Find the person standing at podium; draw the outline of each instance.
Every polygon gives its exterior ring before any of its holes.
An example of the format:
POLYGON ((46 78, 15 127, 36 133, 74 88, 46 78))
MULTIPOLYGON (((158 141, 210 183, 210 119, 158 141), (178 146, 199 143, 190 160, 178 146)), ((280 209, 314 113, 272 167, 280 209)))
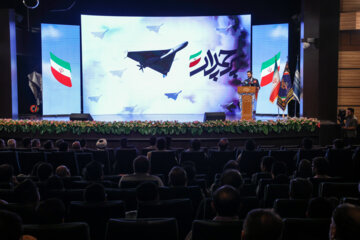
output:
POLYGON ((242 86, 254 86, 256 87, 255 102, 254 106, 255 104, 253 113, 255 116, 256 112, 256 108, 257 102, 258 92, 260 88, 260 85, 258 80, 254 78, 253 77, 252 73, 249 69, 249 71, 247 71, 247 77, 248 77, 247 79, 243 81, 242 86))

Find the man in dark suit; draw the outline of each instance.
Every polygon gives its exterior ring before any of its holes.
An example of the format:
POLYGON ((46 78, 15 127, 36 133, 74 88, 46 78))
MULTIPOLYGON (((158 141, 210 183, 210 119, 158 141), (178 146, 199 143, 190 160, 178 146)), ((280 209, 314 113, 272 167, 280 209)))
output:
POLYGON ((247 71, 247 77, 249 77, 245 80, 244 80, 242 85, 245 86, 256 86, 258 89, 257 90, 261 89, 260 88, 259 81, 257 79, 253 78, 252 73, 251 71, 247 71))

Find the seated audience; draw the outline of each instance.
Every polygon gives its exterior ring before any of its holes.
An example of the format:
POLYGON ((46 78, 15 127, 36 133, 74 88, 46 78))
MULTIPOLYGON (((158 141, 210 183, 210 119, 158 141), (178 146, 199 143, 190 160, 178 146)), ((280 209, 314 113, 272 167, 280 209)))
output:
POLYGON ((106 196, 105 189, 103 185, 98 183, 94 183, 92 184, 91 184, 84 189, 83 197, 85 202, 90 203, 98 203, 105 202, 106 200, 106 196))
POLYGON ((290 199, 310 199, 312 195, 313 188, 312 184, 309 180, 301 178, 295 178, 297 179, 292 179, 290 182, 289 191, 289 195, 290 199))
POLYGON ((196 168, 194 163, 190 161, 187 161, 182 163, 182 167, 183 167, 186 173, 187 179, 187 185, 190 186, 197 186, 198 184, 198 182, 196 180, 196 168))
POLYGON ((185 151, 190 152, 194 151, 196 152, 201 151, 201 143, 199 139, 191 139, 190 142, 190 148, 185 151))
POLYGON ((278 184, 284 184, 289 182, 289 180, 287 174, 287 169, 285 163, 278 161, 274 163, 273 164, 271 170, 272 180, 273 178, 273 183, 278 184))
POLYGON ((40 199, 40 197, 38 189, 34 182, 31 180, 28 179, 18 184, 14 189, 14 194, 15 198, 18 203, 26 204, 37 205, 40 199))
POLYGON ((122 138, 120 141, 120 148, 123 149, 131 149, 135 148, 135 146, 129 145, 128 144, 128 139, 126 138, 122 138))
POLYGON ((43 145, 44 151, 50 151, 54 150, 54 144, 52 140, 49 140, 45 141, 43 145))
POLYGON ((38 162, 34 164, 31 171, 31 176, 33 177, 37 177, 37 173, 38 167, 42 164, 46 162, 38 162))
POLYGON ((238 210, 240 203, 240 195, 238 191, 233 187, 229 185, 225 185, 217 189, 213 195, 212 206, 216 213, 216 217, 212 220, 219 221, 231 221, 238 220, 238 210))
POLYGON ((149 140, 150 146, 143 148, 145 149, 154 150, 158 149, 156 147, 156 144, 157 140, 155 136, 151 136, 149 140))
POLYGON ((67 152, 69 148, 69 146, 67 142, 63 142, 59 144, 58 151, 61 152, 67 152))
POLYGON ((252 151, 256 150, 256 144, 254 140, 252 139, 250 139, 246 141, 245 144, 245 150, 248 151, 252 151))
POLYGON ((309 200, 308 207, 306 212, 306 216, 309 218, 331 218, 333 209, 331 202, 325 198, 317 197, 318 198, 313 198, 309 200))
POLYGON ((229 144, 229 142, 227 138, 221 138, 218 143, 218 150, 220 151, 224 151, 228 150, 229 144))
POLYGON ((215 183, 211 186, 210 190, 213 194, 219 187, 226 185, 232 186, 233 187, 238 191, 240 191, 244 183, 241 173, 238 170, 234 169, 226 169, 228 170, 224 170, 218 182, 213 182, 215 183))
POLYGON ((58 176, 54 175, 50 177, 45 181, 45 189, 48 190, 62 190, 64 189, 64 185, 63 180, 58 176))
POLYGON ((5 240, 35 240, 37 239, 29 235, 22 235, 23 231, 22 222, 21 218, 16 214, 15 213, 4 210, 0 210, 0 239, 5 240))
POLYGON ((82 139, 78 142, 80 142, 81 149, 83 150, 87 150, 88 148, 87 147, 87 143, 86 139, 82 138, 84 139, 82 139))
POLYGON ((105 150, 107 147, 107 140, 105 138, 101 138, 97 140, 96 145, 96 149, 99 150, 105 150))
POLYGON ((302 159, 299 164, 298 168, 297 169, 294 173, 294 178, 307 178, 312 177, 312 165, 310 161, 306 159, 302 159))
POLYGON ((145 183, 141 183, 136 189, 136 194, 137 202, 140 203, 153 203, 159 201, 160 197, 159 196, 159 191, 158 187, 155 183, 151 182, 143 182, 145 183))
POLYGON ((31 147, 31 139, 27 137, 22 139, 22 144, 23 148, 28 149, 32 148, 31 147))
POLYGON ((329 178, 328 173, 329 168, 329 164, 326 158, 322 157, 317 157, 313 159, 312 164, 312 169, 314 177, 315 178, 329 178))
POLYGON ((16 141, 15 139, 8 139, 7 144, 7 148, 10 150, 15 150, 17 146, 16 141))
POLYGON ((257 184, 258 184, 259 180, 263 178, 271 178, 271 169, 274 162, 276 161, 274 157, 269 156, 265 156, 261 158, 260 168, 261 172, 255 173, 252 176, 252 183, 257 184))
POLYGON ((186 187, 187 185, 187 175, 185 170, 181 167, 175 166, 170 170, 168 178, 169 180, 169 186, 172 187, 186 187))
POLYGON ((348 204, 341 204, 333 211, 330 228, 329 236, 330 240, 349 240, 360 239, 360 207, 354 205, 348 204))
POLYGON ((64 205, 62 201, 54 198, 55 199, 48 199, 40 203, 36 210, 36 214, 38 222, 38 224, 59 224, 64 223, 64 221, 66 210, 64 205))
POLYGON ((41 146, 40 140, 38 139, 32 139, 31 142, 31 147, 32 151, 39 151, 41 146))
POLYGON ((1 139, 0 137, 0 149, 5 149, 6 147, 4 139, 1 139))
MULTIPOLYGON (((167 151, 169 151, 166 148, 166 142, 165 138, 161 137, 162 138, 157 138, 156 146, 156 150, 153 150, 156 151, 162 152, 167 151)), ((152 151, 148 152, 147 155, 148 159, 151 159, 151 155, 153 151, 152 151)))
POLYGON ((53 172, 53 168, 51 164, 47 163, 42 163, 38 166, 37 170, 37 174, 38 180, 41 182, 45 182, 51 175, 52 177, 53 172))
POLYGON ((74 141, 72 144, 71 149, 72 147, 72 150, 77 152, 82 151, 80 142, 78 141, 74 141))
POLYGON ((121 183, 127 181, 153 181, 158 183, 158 186, 163 186, 163 182, 162 181, 159 177, 152 175, 150 175, 150 161, 144 156, 138 156, 133 162, 133 168, 134 172, 135 173, 122 176, 122 177, 119 182, 119 187, 121 187, 121 183))
POLYGON ((70 171, 67 166, 63 165, 61 165, 57 167, 55 173, 57 176, 62 177, 70 177, 71 175, 70 171))
POLYGON ((248 213, 243 225, 242 240, 279 240, 281 236, 283 227, 283 223, 281 219, 277 214, 270 210, 266 209, 254 209, 248 213))
POLYGON ((15 183, 16 183, 16 179, 14 176, 14 171, 12 166, 8 164, 4 164, 0 165, 0 188, 12 189, 13 188, 15 183))
POLYGON ((55 147, 59 149, 61 143, 65 141, 62 139, 57 139, 55 142, 55 147))
POLYGON ((95 161, 92 161, 86 165, 84 173, 85 180, 90 181, 99 181, 103 180, 103 175, 104 175, 103 171, 103 167, 99 162, 95 161))
POLYGON ((309 138, 305 137, 304 139, 303 137, 302 144, 302 148, 305 150, 311 150, 313 146, 313 141, 309 138))

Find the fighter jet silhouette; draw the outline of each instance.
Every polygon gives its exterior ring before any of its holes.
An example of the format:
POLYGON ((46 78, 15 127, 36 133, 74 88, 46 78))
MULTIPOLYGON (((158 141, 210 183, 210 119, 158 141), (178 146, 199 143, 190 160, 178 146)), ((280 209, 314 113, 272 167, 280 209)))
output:
POLYGON ((187 41, 171 49, 162 50, 144 51, 128 52, 127 57, 128 57, 138 62, 139 62, 138 66, 143 72, 144 68, 148 67, 166 76, 170 70, 176 53, 184 48, 188 45, 187 41))
POLYGON ((158 33, 160 29, 160 27, 164 24, 159 24, 161 25, 154 25, 146 26, 146 28, 150 31, 154 31, 152 32, 158 33))
POLYGON ((182 90, 176 93, 165 93, 166 96, 170 99, 170 98, 174 100, 177 100, 178 95, 182 92, 182 90))
POLYGON ((106 31, 100 32, 91 32, 94 37, 99 37, 97 38, 103 39, 105 34, 110 30, 108 29, 104 30, 106 31))

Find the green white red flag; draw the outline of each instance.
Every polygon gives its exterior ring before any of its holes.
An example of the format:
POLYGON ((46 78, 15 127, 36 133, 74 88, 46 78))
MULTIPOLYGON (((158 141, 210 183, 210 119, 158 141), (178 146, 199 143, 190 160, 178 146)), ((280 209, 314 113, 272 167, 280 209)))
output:
POLYGON ((62 84, 68 87, 72 87, 71 76, 71 70, 70 63, 63 60, 59 58, 52 53, 50 51, 50 59, 51 71, 55 79, 58 81, 62 84))
POLYGON ((277 67, 280 68, 280 52, 275 55, 275 56, 268 60, 262 63, 261 68, 261 81, 260 86, 262 87, 267 85, 272 82, 275 68, 275 60, 277 60, 277 67))
POLYGON ((280 81, 279 68, 277 64, 277 58, 275 62, 275 66, 274 68, 275 70, 273 74, 272 85, 272 89, 270 97, 270 102, 273 103, 277 99, 280 87, 280 81))

